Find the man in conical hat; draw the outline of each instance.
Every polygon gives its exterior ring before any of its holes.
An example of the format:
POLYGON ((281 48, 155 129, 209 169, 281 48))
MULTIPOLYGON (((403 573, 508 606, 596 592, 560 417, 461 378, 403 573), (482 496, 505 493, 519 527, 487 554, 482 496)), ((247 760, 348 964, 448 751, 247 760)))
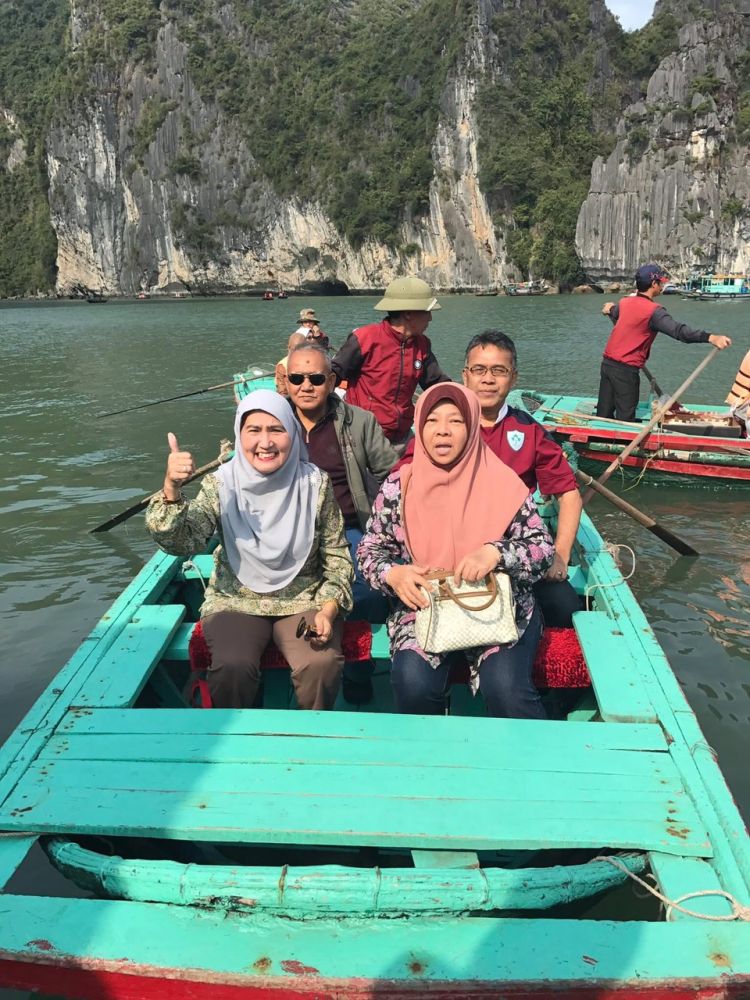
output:
POLYGON ((432 318, 432 312, 441 308, 426 281, 416 277, 401 277, 391 282, 374 308, 387 314, 383 320, 354 330, 333 359, 332 366, 338 381, 347 380, 348 386, 345 398, 348 403, 371 411, 396 451, 403 451, 410 434, 414 413, 413 396, 418 384, 424 389, 436 383, 450 380, 437 361, 425 332, 432 318))

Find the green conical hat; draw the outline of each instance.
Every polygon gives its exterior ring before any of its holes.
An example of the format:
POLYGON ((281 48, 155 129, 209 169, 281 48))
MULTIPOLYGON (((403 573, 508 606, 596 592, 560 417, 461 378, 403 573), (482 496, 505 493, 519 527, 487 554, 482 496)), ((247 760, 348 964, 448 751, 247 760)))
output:
POLYGON ((416 277, 402 277, 392 281, 385 290, 384 297, 374 306, 376 310, 388 312, 413 311, 434 311, 441 308, 434 296, 431 287, 423 280, 416 277))

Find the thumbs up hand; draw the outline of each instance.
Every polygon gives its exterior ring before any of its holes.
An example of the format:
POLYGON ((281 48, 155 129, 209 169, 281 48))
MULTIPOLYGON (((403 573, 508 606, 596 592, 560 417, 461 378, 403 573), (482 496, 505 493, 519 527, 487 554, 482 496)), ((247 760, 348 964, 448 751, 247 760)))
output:
POLYGON ((175 434, 171 432, 167 435, 170 450, 168 458, 164 486, 165 497, 169 500, 178 500, 180 489, 189 479, 196 470, 191 452, 180 450, 175 434))

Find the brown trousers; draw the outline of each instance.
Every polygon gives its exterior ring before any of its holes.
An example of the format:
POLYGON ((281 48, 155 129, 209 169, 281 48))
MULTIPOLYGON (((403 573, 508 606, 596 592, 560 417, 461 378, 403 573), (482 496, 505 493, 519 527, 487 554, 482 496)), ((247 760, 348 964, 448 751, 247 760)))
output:
POLYGON ((304 709, 326 710, 331 709, 338 693, 343 665, 342 642, 343 622, 338 618, 333 627, 333 635, 328 645, 321 649, 313 649, 310 642, 296 636, 297 627, 303 616, 311 626, 316 609, 284 617, 263 617, 235 612, 219 612, 203 618, 203 633, 212 657, 208 674, 208 684, 213 704, 216 708, 250 708, 254 703, 261 678, 260 659, 271 639, 290 665, 292 681, 299 706, 304 709))

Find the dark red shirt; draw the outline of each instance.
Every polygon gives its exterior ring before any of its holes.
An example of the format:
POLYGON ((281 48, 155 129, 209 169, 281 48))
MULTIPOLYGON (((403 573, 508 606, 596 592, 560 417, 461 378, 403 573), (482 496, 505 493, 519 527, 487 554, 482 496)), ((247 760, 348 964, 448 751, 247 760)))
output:
POLYGON ((310 430, 306 437, 310 461, 329 475, 336 500, 343 514, 346 527, 359 527, 359 521, 347 478, 346 467, 338 438, 335 431, 333 411, 331 407, 324 418, 310 430))
MULTIPOLYGON (((481 426, 482 439, 494 453, 523 480, 530 490, 538 489, 543 494, 556 496, 577 489, 575 476, 560 446, 551 436, 532 416, 517 408, 509 407, 503 419, 491 427, 481 426)), ((414 447, 413 438, 409 443, 403 456, 395 468, 412 461, 414 447)))

